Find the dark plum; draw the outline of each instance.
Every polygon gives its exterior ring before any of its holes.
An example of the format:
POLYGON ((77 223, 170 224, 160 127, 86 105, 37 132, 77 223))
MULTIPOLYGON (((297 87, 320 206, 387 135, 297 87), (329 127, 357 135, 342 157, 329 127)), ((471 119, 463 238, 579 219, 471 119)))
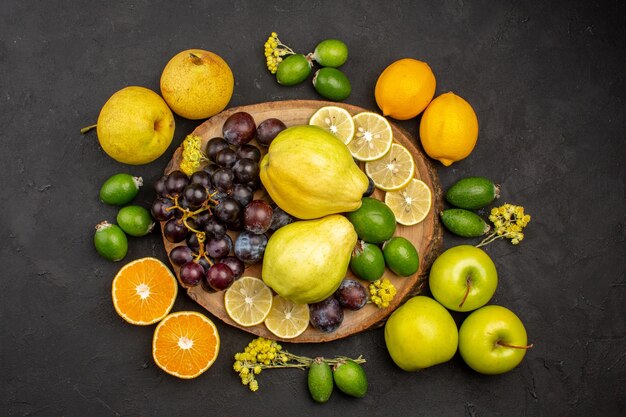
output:
POLYGON ((188 228, 183 224, 182 220, 178 219, 172 219, 167 221, 163 227, 163 233, 165 237, 169 242, 173 243, 177 243, 183 241, 186 237, 188 232, 188 228))
POLYGON ((219 262, 227 265, 231 270, 233 274, 233 278, 236 280, 242 276, 245 270, 245 265, 243 261, 234 256, 229 256, 222 258, 219 262))
POLYGON ((215 259, 219 259, 227 256, 231 251, 233 247, 233 242, 229 235, 226 234, 220 237, 214 237, 207 240, 205 247, 206 252, 211 258, 215 259))
POLYGON ((342 323, 344 315, 343 310, 339 302, 336 298, 331 296, 325 300, 315 303, 309 305, 310 318, 310 322, 313 327, 323 332, 331 332, 337 329, 342 323))
POLYGON ((351 310, 358 310, 364 306, 367 302, 368 298, 367 292, 364 286, 356 280, 346 279, 341 284, 335 294, 336 297, 342 307, 351 310))
POLYGON ((189 183, 189 179, 186 174, 182 172, 177 170, 170 173, 165 181, 165 185, 168 195, 174 196, 180 194, 189 183))
POLYGON ((190 209, 194 210, 199 208, 206 200, 208 196, 207 189, 202 185, 193 183, 186 186, 183 192, 183 196, 184 200, 188 203, 190 209))
POLYGON ((259 149, 255 146, 248 144, 244 144, 237 149, 236 154, 238 159, 245 159, 243 158, 251 159, 258 163, 261 158, 261 153, 259 149))
POLYGON ((167 190, 165 184, 167 177, 168 176, 164 175, 161 178, 154 183, 154 188, 158 196, 162 196, 163 197, 167 196, 167 190))
POLYGON ((211 177, 211 181, 216 190, 220 191, 224 193, 228 193, 232 189, 235 178, 235 175, 231 169, 222 167, 216 170, 211 177))
POLYGON ((265 146, 269 146, 273 140, 282 130, 286 129, 286 125, 278 119, 274 118, 269 118, 260 123, 257 129, 257 142, 261 145, 265 146))
POLYGON ((179 273, 179 277, 182 283, 189 286, 195 286, 199 284, 205 276, 205 271, 203 267, 199 264, 195 262, 191 261, 186 263, 181 266, 179 273))
POLYGON ((274 231, 293 222, 295 219, 279 207, 275 206, 273 208, 272 221, 269 230, 274 231))
POLYGON ((230 197, 226 197, 221 200, 216 206, 214 210, 215 217, 220 221, 224 223, 232 223, 236 221, 239 217, 241 212, 241 207, 237 201, 230 197))
POLYGON ((190 183, 193 184, 198 184, 208 189, 211 187, 211 176, 208 172, 203 170, 204 171, 198 171, 194 172, 190 178, 190 183))
POLYGON ((204 227, 204 231, 207 238, 218 237, 224 236, 227 232, 227 227, 212 216, 206 223, 204 227))
POLYGON ((244 185, 240 184, 234 184, 230 194, 230 197, 236 201, 243 207, 247 206, 253 199, 255 193, 251 189, 244 185))
POLYGON ((151 209, 151 213, 154 219, 161 221, 169 220, 175 213, 174 213, 178 209, 171 209, 174 205, 173 201, 167 198, 157 198, 153 203, 151 209))
POLYGON ((235 175, 235 179, 237 183, 245 184, 252 181, 256 181, 259 177, 259 172, 260 172, 258 163, 251 159, 244 158, 235 162, 232 168, 235 175))
POLYGON ((181 266, 188 262, 192 261, 194 256, 193 252, 188 246, 183 245, 177 246, 172 249, 169 254, 169 258, 173 264, 178 265, 176 266, 181 266))
POLYGON ((236 112, 227 118, 223 126, 223 137, 230 144, 238 146, 249 143, 255 136, 256 132, 256 125, 253 118, 249 113, 243 112, 236 112))
POLYGON ((264 252, 267 245, 268 239, 266 235, 262 234, 258 235, 247 231, 242 231, 238 236, 235 242, 235 246, 234 250, 236 257, 246 264, 253 264, 260 261, 263 257, 264 252))
POLYGON ((230 286, 234 280, 234 275, 232 271, 229 266, 223 263, 216 263, 210 267, 206 273, 205 279, 207 284, 214 290, 219 291, 224 290, 230 286))
POLYGON ((229 148, 225 148, 217 153, 215 157, 215 161, 217 165, 227 168, 231 168, 235 164, 237 160, 237 156, 235 151, 229 148))
POLYGON ((243 217, 243 223, 245 230, 249 231, 255 234, 262 234, 269 230, 272 223, 272 217, 273 211, 269 203, 263 200, 254 200, 244 208, 243 217))
POLYGON ((208 159, 214 162, 216 156, 220 151, 224 149, 229 148, 229 144, 224 138, 218 137, 214 137, 208 141, 205 149, 208 159))

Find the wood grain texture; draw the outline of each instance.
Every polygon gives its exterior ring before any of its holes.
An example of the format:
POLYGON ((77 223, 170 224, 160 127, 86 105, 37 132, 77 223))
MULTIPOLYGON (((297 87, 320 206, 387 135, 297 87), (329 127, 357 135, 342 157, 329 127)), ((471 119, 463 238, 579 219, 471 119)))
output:
MULTIPOLYGON (((305 332, 296 338, 287 341, 297 343, 314 343, 330 341, 346 337, 370 328, 383 324, 386 318, 407 298, 420 292, 426 280, 426 274, 442 247, 442 230, 437 214, 442 208, 442 194, 437 174, 432 164, 416 146, 408 133, 391 123, 395 141, 406 147, 414 157, 416 170, 415 177, 425 182, 431 190, 433 196, 431 209, 425 220, 418 224, 410 227, 398 225, 395 235, 405 237, 413 243, 419 252, 420 266, 417 273, 409 277, 399 277, 386 269, 385 276, 397 287, 397 295, 387 309, 379 309, 370 302, 359 311, 345 310, 344 323, 333 333, 324 333, 309 327, 305 332)), ((332 105, 344 108, 354 115, 367 110, 356 106, 340 103, 310 100, 292 100, 256 104, 231 108, 209 119, 194 130, 193 134, 201 137, 204 145, 211 138, 222 135, 222 126, 225 120, 235 112, 244 111, 250 113, 258 124, 267 118, 278 118, 288 126, 306 124, 315 111, 323 106, 332 105)), ((228 324, 259 336, 279 340, 262 324, 256 326, 244 328, 232 321, 224 309, 223 292, 209 292, 200 286, 186 288, 189 296, 216 317, 228 324)), ((165 170, 166 174, 178 168, 181 161, 182 149, 177 149, 165 170)), ((261 277, 261 263, 246 268, 245 275, 261 277)), ((163 238, 164 245, 168 254, 175 245, 163 238)), ((384 192, 377 189, 373 196, 379 199, 384 199, 384 192)), ((261 192, 257 192, 254 198, 268 198, 261 192)), ((349 269, 346 277, 355 278, 349 269)), ((173 265, 174 271, 178 273, 178 267, 173 265)), ((234 239, 236 234, 229 232, 234 239)))

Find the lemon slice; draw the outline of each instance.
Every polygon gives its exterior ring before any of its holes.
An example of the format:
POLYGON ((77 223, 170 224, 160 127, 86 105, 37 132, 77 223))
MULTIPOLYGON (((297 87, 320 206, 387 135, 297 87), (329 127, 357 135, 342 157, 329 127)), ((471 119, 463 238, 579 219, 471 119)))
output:
POLYGON ((393 135, 391 127, 388 121, 382 116, 378 114, 370 112, 363 112, 354 116, 355 132, 353 139, 347 145, 352 154, 352 156, 358 160, 365 161, 370 161, 378 159, 384 156, 389 150, 393 141, 393 135))
POLYGON ((386 191, 394 191, 405 187, 414 176, 415 166, 413 158, 409 151, 401 145, 394 143, 388 153, 378 160, 365 163, 365 172, 374 182, 377 187, 386 191))
POLYGON ((289 339, 297 337, 305 331, 309 322, 309 309, 307 304, 297 304, 278 295, 275 295, 273 300, 271 309, 265 321, 265 325, 272 334, 284 339, 289 339))
POLYGON ((345 144, 349 143, 352 139, 355 131, 355 125, 351 114, 346 110, 342 108, 334 106, 326 106, 317 110, 309 120, 309 124, 323 128, 336 136, 345 144))
POLYGON ((398 223, 403 225, 410 226, 419 223, 426 217, 430 210, 431 204, 431 191, 425 183, 417 179, 412 179, 405 188, 400 190, 386 193, 385 198, 385 203, 390 207, 394 214, 398 223))
POLYGON ((245 327, 253 326, 262 323, 269 313, 272 306, 272 293, 268 286, 261 280, 253 277, 246 276, 237 280, 225 291, 224 302, 226 311, 230 318, 238 324, 245 327))

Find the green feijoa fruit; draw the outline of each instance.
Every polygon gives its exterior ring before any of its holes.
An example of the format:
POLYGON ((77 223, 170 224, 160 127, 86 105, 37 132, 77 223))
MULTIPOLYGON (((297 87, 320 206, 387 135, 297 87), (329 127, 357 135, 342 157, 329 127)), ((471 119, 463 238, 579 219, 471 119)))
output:
POLYGON ((350 268, 356 276, 364 280, 371 281, 375 281, 381 277, 385 270, 385 261, 383 253, 379 247, 373 244, 367 243, 359 240, 353 250, 350 262, 350 268))
POLYGON ((484 177, 468 177, 458 181, 448 189, 445 195, 445 199, 452 205, 461 208, 471 210, 478 209, 486 206, 499 197, 499 187, 490 180, 484 177))
POLYGON ((348 213, 346 216, 353 225, 360 239, 369 243, 379 244, 391 238, 396 230, 396 221, 395 216, 392 211, 386 204, 379 200, 369 197, 363 198, 361 207, 355 211, 348 213))
POLYGON ((348 57, 348 46, 343 42, 336 39, 328 39, 319 43, 316 47, 313 53, 313 58, 320 66, 338 68, 346 62, 348 57))
POLYGON ((349 81, 343 72, 335 68, 325 67, 317 71, 313 79, 313 83, 314 87, 319 94, 325 98, 335 101, 340 101, 345 99, 351 94, 351 86, 349 81))
POLYGON ((107 204, 120 206, 128 203, 134 199, 138 193, 139 189, 143 184, 143 181, 141 177, 133 177, 132 175, 124 173, 120 173, 112 176, 105 181, 100 190, 99 194, 100 200, 107 204))
POLYGON ((466 237, 477 237, 486 233, 490 230, 490 226, 478 215, 468 210, 457 208, 443 210, 440 215, 443 225, 451 232, 459 236, 466 237))
POLYGON ((359 364, 351 360, 346 360, 345 362, 341 362, 336 365, 333 372, 333 376, 335 384, 342 392, 354 397, 361 398, 365 396, 368 386, 367 378, 364 370, 359 364))
POLYGON ((152 231, 154 224, 150 212, 142 206, 132 205, 121 208, 117 215, 117 222, 118 224, 124 232, 131 236, 138 237, 144 236, 152 231))
POLYGON ((96 226, 96 231, 94 235, 94 244, 97 251, 102 257, 112 261, 119 261, 125 257, 128 249, 128 243, 126 235, 119 226, 103 221, 96 226))
POLYGON ((334 385, 333 384, 333 374, 329 365, 320 358, 316 358, 311 365, 308 372, 308 386, 310 394, 314 401, 321 403, 328 401, 332 393, 334 385))
POLYGON ((418 253, 414 245, 407 239, 403 237, 394 237, 383 244, 383 253, 386 266, 397 275, 405 277, 415 274, 419 268, 419 258, 418 253))
POLYGON ((311 65, 309 60, 302 54, 295 54, 289 56, 280 62, 276 73, 276 77, 279 84, 287 86, 292 86, 303 82, 309 75, 311 71, 311 65))

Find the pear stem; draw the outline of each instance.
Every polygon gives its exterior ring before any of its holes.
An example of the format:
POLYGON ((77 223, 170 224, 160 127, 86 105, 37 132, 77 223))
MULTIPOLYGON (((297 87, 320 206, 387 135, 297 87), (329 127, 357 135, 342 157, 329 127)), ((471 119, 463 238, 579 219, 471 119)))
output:
POLYGON ((202 63, 202 59, 196 55, 192 53, 190 53, 189 56, 194 64, 197 65, 201 65, 202 63))
POLYGON ((514 345, 500 341, 499 340, 496 344, 500 346, 518 349, 529 349, 533 347, 535 345, 533 344, 522 346, 514 345))
POLYGON ((466 291, 464 296, 460 304, 459 303, 459 308, 461 308, 465 302, 468 296, 472 285, 471 277, 469 274, 466 279, 466 291))
POLYGON ((94 128, 97 127, 97 124, 95 124, 81 128, 80 132, 83 134, 87 133, 88 132, 94 128))

